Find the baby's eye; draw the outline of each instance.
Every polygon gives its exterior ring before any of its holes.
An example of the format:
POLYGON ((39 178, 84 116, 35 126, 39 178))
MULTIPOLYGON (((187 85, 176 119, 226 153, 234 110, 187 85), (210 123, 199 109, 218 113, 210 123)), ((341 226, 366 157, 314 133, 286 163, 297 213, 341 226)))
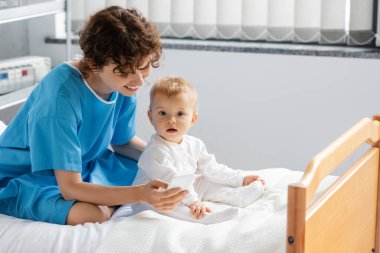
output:
POLYGON ((184 113, 182 112, 178 112, 178 116, 184 116, 184 113))
POLYGON ((166 114, 167 113, 163 111, 159 111, 158 114, 162 116, 165 116, 166 114))

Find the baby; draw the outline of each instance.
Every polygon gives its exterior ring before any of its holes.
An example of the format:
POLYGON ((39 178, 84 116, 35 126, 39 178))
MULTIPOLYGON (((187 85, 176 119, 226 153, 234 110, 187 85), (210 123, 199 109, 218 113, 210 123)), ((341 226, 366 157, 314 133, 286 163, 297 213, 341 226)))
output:
MULTIPOLYGON (((140 157, 138 164, 139 169, 134 184, 143 184, 154 179, 158 179, 170 182, 176 177, 191 174, 196 175, 193 183, 188 187, 189 194, 182 200, 183 206, 179 205, 174 211, 163 213, 176 218, 208 224, 230 219, 237 215, 237 208, 230 208, 220 212, 213 212, 203 201, 221 202, 236 207, 245 207, 261 197, 264 191, 265 182, 256 175, 246 175, 240 170, 235 170, 218 163, 213 155, 208 153, 204 143, 199 139, 186 134, 198 119, 197 108, 197 94, 194 88, 185 80, 179 77, 166 77, 157 81, 153 86, 150 93, 150 107, 148 111, 149 119, 156 131, 140 157)), ((140 209, 135 206, 134 210, 140 209)))

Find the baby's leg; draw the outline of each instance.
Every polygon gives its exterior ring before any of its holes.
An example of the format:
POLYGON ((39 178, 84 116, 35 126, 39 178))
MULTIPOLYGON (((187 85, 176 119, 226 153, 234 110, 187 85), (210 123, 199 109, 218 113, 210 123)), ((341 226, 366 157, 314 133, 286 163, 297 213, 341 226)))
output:
POLYGON ((203 218, 197 219, 191 214, 190 209, 190 208, 183 204, 179 204, 177 208, 172 211, 165 212, 161 212, 161 214, 167 215, 167 216, 181 220, 197 223, 204 224, 213 224, 222 222, 227 221, 233 219, 238 216, 238 209, 236 208, 228 208, 221 210, 216 210, 218 211, 213 210, 209 213, 207 212, 205 216, 203 218))
POLYGON ((203 218, 197 219, 190 213, 190 208, 183 204, 179 204, 174 210, 170 211, 161 212, 156 210, 151 206, 147 204, 141 203, 143 204, 133 204, 132 207, 134 214, 147 210, 152 210, 169 217, 181 220, 186 221, 203 224, 211 224, 218 223, 233 219, 238 216, 238 208, 228 208, 221 210, 214 210, 213 209, 211 213, 207 213, 203 218))
POLYGON ((208 181, 205 177, 199 177, 194 185, 195 190, 198 194, 201 199, 203 200, 223 203, 238 207, 245 207, 252 203, 258 199, 262 196, 264 191, 264 187, 261 182, 257 181, 247 186, 245 186, 234 188, 227 186, 208 181))

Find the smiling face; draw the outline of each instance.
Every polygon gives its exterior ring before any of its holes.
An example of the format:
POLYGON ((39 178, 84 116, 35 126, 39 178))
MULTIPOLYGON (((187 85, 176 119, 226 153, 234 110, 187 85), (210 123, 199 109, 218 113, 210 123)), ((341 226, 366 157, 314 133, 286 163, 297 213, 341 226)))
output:
POLYGON ((194 124, 198 117, 198 116, 195 110, 195 102, 192 96, 183 92, 176 95, 170 96, 160 93, 155 94, 151 102, 151 108, 148 112, 148 116, 158 135, 170 142, 177 143, 181 143, 183 137, 194 124))
MULTIPOLYGON (((95 87, 93 87, 95 91, 99 91, 101 93, 111 93, 115 91, 119 91, 122 95, 127 96, 131 96, 137 93, 139 89, 144 83, 144 79, 150 75, 151 71, 151 62, 148 56, 141 66, 133 73, 123 73, 114 69, 118 66, 113 63, 104 66, 98 70, 97 75, 98 82, 92 82, 93 84, 95 83, 99 84, 95 87)), ((87 82, 91 83, 90 81, 87 82)))

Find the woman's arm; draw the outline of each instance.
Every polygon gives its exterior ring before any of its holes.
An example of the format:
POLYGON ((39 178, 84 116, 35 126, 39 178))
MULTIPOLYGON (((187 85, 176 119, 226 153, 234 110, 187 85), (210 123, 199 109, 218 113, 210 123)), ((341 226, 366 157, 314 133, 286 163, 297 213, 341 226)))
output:
POLYGON ((187 195, 188 191, 181 191, 179 188, 163 191, 159 188, 167 189, 167 183, 159 180, 154 180, 146 185, 126 186, 106 186, 83 182, 80 173, 62 170, 54 170, 61 193, 64 199, 69 200, 74 199, 78 201, 86 202, 104 206, 112 206, 130 203, 136 203, 147 202, 154 206, 157 210, 171 210, 187 195))
POLYGON ((133 159, 137 161, 139 158, 147 143, 137 136, 135 136, 126 144, 118 146, 116 145, 112 145, 113 150, 118 154, 123 156, 129 158, 133 159))

